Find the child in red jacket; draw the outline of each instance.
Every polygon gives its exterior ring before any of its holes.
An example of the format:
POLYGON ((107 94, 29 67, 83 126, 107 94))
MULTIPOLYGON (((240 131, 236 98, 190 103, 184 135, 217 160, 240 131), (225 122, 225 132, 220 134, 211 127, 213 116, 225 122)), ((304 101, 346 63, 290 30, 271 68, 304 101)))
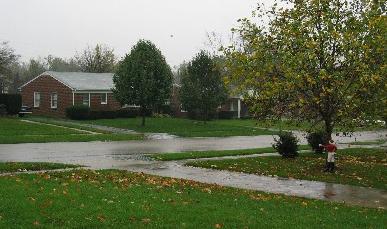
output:
POLYGON ((325 145, 321 145, 321 143, 319 146, 324 148, 327 152, 327 162, 325 172, 334 172, 335 166, 335 156, 337 149, 337 147, 332 139, 331 141, 330 139, 329 144, 325 145))

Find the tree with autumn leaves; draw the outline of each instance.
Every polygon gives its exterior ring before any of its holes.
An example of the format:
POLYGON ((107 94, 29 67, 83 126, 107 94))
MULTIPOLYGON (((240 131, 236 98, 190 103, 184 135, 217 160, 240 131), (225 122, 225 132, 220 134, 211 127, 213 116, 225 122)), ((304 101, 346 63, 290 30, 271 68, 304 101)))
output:
POLYGON ((284 3, 274 5, 269 11, 260 6, 254 11, 252 19, 241 19, 239 27, 232 30, 239 37, 232 45, 223 48, 226 58, 226 83, 231 85, 244 95, 254 115, 260 119, 285 117, 304 121, 323 122, 326 135, 330 138, 335 126, 339 125, 348 127, 356 121, 386 116, 386 69, 385 56, 387 20, 384 13, 385 5, 384 1, 342 0, 290 0, 284 3))

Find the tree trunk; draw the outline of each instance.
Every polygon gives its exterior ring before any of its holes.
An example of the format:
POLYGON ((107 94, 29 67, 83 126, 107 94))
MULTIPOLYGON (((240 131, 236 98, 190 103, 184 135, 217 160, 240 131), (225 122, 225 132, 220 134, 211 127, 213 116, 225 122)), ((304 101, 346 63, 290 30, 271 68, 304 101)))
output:
POLYGON ((146 113, 146 109, 142 107, 141 110, 142 110, 141 114, 142 112, 142 126, 145 126, 145 121, 146 113))
POLYGON ((325 140, 326 142, 324 143, 328 143, 332 138, 333 126, 332 122, 330 118, 326 118, 325 120, 324 118, 325 128, 325 140))
POLYGON ((142 126, 145 126, 145 112, 142 116, 142 126))

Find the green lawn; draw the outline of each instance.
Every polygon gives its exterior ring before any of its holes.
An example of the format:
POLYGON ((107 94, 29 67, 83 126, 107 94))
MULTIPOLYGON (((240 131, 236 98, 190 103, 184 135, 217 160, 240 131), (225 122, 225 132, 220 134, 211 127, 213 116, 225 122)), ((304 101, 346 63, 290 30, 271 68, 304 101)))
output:
POLYGON ((134 140, 138 140, 143 138, 139 135, 119 134, 102 133, 100 134, 88 134, 80 130, 76 130, 65 128, 52 126, 41 124, 30 123, 24 122, 17 118, 0 118, 0 144, 29 143, 58 142, 76 142, 99 141, 113 141, 134 140))
POLYGON ((167 133, 183 137, 215 137, 238 136, 270 135, 274 132, 256 128, 253 120, 218 120, 210 121, 205 124, 204 122, 186 119, 174 118, 147 118, 145 127, 141 127, 141 118, 129 118, 127 119, 107 119, 87 121, 83 121, 83 123, 89 123, 120 128, 124 128, 134 130, 138 132, 159 133, 167 133))
MULTIPOLYGON (((232 156, 249 155, 267 153, 272 153, 276 151, 272 147, 268 147, 266 148, 248 149, 236 150, 214 151, 194 151, 174 153, 160 153, 154 154, 147 156, 149 157, 156 160, 165 161, 182 160, 189 159, 208 158, 228 156, 232 156)), ((306 145, 301 145, 303 146, 299 146, 299 150, 306 150, 310 149, 310 147, 306 145)))
MULTIPOLYGON (((141 127, 141 118, 135 118, 107 119, 86 121, 82 121, 82 123, 88 123, 134 130, 138 132, 159 133, 167 133, 183 137, 216 137, 239 136, 246 136, 269 135, 274 134, 278 131, 270 131, 266 129, 283 130, 300 130, 307 131, 318 128, 323 129, 323 125, 321 123, 317 125, 312 125, 306 122, 298 122, 290 120, 274 121, 266 122, 249 119, 219 120, 208 121, 205 125, 204 122, 194 120, 179 118, 147 118, 145 127, 141 127)), ((378 126, 357 127, 355 130, 374 130, 383 129, 383 127, 378 126)), ((337 128, 338 131, 343 128, 337 128)))
POLYGON ((32 175, 24 175, 0 177, 0 228, 18 227, 23 228, 39 227, 50 228, 197 228, 366 228, 383 228, 387 219, 386 210, 354 207, 328 202, 241 190, 197 183, 196 182, 129 173, 120 171, 80 171, 32 175))
POLYGON ((27 171, 31 171, 50 170, 59 169, 72 168, 76 168, 81 166, 77 165, 72 165, 56 163, 36 162, 0 162, 0 173, 14 172, 27 171))
POLYGON ((21 119, 15 118, 0 118, 0 137, 9 136, 26 136, 49 135, 62 135, 79 134, 84 133, 79 131, 63 128, 45 125, 40 125, 32 123, 22 122, 21 119))
POLYGON ((85 126, 79 125, 78 123, 74 122, 74 123, 66 119, 58 118, 47 117, 39 116, 29 116, 22 119, 33 121, 50 124, 63 126, 64 127, 74 128, 82 130, 90 131, 99 133, 103 133, 107 134, 111 133, 111 132, 93 128, 85 126))
MULTIPOLYGON (((323 121, 316 124, 311 123, 306 121, 300 122, 292 120, 274 120, 260 121, 252 119, 248 119, 244 120, 235 119, 233 120, 219 120, 219 122, 227 122, 229 125, 246 126, 275 129, 280 130, 296 130, 307 131, 319 129, 323 131, 324 127, 323 121)), ((335 131, 342 132, 343 130, 348 131, 352 130, 353 131, 357 131, 380 130, 386 130, 386 126, 379 124, 368 124, 370 125, 357 126, 349 128, 345 128, 341 126, 336 126, 335 131)))
POLYGON ((301 154, 297 159, 284 159, 280 157, 260 157, 230 160, 212 161, 198 161, 190 162, 186 165, 208 168, 226 170, 270 176, 289 177, 298 179, 311 180, 354 185, 384 189, 387 189, 387 154, 386 150, 380 149, 349 149, 339 150, 337 154, 337 170, 334 174, 322 172, 325 162, 325 155, 307 154, 301 154))

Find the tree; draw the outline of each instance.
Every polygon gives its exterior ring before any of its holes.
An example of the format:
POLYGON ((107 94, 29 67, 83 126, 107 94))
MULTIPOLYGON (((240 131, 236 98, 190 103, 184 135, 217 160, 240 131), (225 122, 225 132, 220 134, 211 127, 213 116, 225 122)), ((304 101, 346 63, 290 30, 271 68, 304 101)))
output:
POLYGON ((36 59, 30 59, 29 63, 27 64, 26 69, 25 75, 24 77, 26 81, 28 81, 45 72, 46 70, 47 72, 47 65, 45 61, 41 58, 40 57, 36 59))
POLYGON ((50 55, 45 58, 48 66, 48 70, 52 71, 67 72, 76 72, 80 70, 80 68, 75 60, 72 58, 68 60, 50 55))
POLYGON ((18 93, 18 88, 25 82, 24 78, 26 73, 26 69, 25 64, 21 64, 18 62, 16 62, 11 65, 10 70, 8 76, 9 80, 8 91, 9 93, 14 94, 18 93))
POLYGON ((172 86, 172 72, 164 57, 161 52, 152 42, 144 40, 140 40, 131 50, 119 64, 113 78, 115 86, 113 90, 116 98, 123 104, 136 105, 140 106, 142 117, 142 126, 145 126, 145 118, 147 110, 153 109, 165 103, 169 99, 172 86))
POLYGON ((8 42, 3 42, 1 43, 0 44, 0 93, 2 93, 7 88, 9 83, 10 83, 10 80, 8 76, 10 72, 11 65, 17 61, 18 57, 15 53, 13 49, 8 46, 8 42))
POLYGON ((239 40, 229 47, 223 49, 227 59, 227 84, 237 85, 238 91, 243 91, 246 99, 256 117, 262 119, 285 116, 296 119, 324 123, 325 134, 330 138, 334 128, 338 124, 349 127, 357 120, 372 118, 381 113, 386 113, 386 66, 385 62, 386 32, 386 17, 382 14, 384 6, 376 1, 350 0, 289 0, 287 5, 283 7, 276 5, 270 10, 259 7, 254 13, 258 22, 246 19, 240 20, 240 26, 232 30, 239 35, 239 40))
POLYGON ((81 55, 77 54, 75 58, 79 67, 81 71, 86 72, 99 73, 114 72, 116 62, 116 58, 114 54, 114 50, 105 45, 101 45, 97 44, 95 48, 88 47, 83 51, 81 55))
POLYGON ((188 65, 185 69, 185 73, 182 74, 182 85, 180 94, 183 107, 190 113, 199 114, 200 118, 206 121, 209 119, 209 114, 215 112, 216 108, 227 99, 226 89, 221 77, 221 74, 213 59, 205 52, 201 51, 188 65))

